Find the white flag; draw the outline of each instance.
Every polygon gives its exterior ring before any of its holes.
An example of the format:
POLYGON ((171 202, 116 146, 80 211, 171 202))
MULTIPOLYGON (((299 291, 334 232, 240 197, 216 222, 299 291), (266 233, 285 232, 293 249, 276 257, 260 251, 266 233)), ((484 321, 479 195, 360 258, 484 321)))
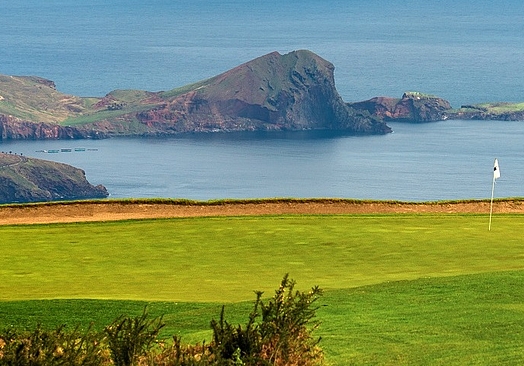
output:
POLYGON ((494 164, 493 179, 495 180, 499 178, 500 178, 500 171, 498 161, 498 159, 495 159, 494 164))

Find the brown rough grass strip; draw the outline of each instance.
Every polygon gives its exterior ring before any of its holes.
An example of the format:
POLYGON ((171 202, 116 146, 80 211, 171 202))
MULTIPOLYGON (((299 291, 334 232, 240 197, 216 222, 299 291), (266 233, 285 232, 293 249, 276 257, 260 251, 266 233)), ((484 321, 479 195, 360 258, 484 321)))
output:
MULTIPOLYGON (((450 201, 414 203, 390 201, 365 201, 330 199, 276 199, 272 200, 205 201, 207 202, 189 201, 151 200, 116 200, 61 202, 38 204, 0 205, 0 225, 54 223, 127 220, 134 219, 170 218, 183 217, 262 215, 295 214, 359 214, 422 213, 465 213, 488 214, 490 202, 486 200, 476 201, 450 201)), ((524 199, 495 200, 493 208, 493 213, 524 213, 524 199)))

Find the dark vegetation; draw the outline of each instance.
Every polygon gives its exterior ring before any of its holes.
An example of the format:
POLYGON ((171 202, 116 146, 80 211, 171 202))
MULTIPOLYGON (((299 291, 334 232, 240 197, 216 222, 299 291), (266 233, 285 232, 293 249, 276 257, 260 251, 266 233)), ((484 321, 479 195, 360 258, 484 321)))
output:
POLYGON ((159 339, 160 330, 166 325, 161 317, 150 317, 146 307, 141 315, 135 317, 121 316, 116 319, 101 332, 94 331, 92 327, 83 332, 78 327, 69 331, 62 325, 53 330, 47 330, 39 326, 32 330, 7 329, 0 333, 0 365, 115 365, 120 366, 143 365, 173 366, 192 365, 317 365, 323 364, 323 353, 319 345, 320 339, 314 338, 313 333, 319 324, 315 319, 316 307, 315 302, 322 294, 322 290, 315 286, 308 292, 295 291, 295 282, 285 275, 273 297, 267 300, 262 299, 263 292, 256 292, 256 301, 245 325, 233 325, 226 320, 224 305, 218 320, 213 319, 210 324, 213 334, 211 342, 188 345, 183 344, 180 337, 174 335, 171 341, 159 339))

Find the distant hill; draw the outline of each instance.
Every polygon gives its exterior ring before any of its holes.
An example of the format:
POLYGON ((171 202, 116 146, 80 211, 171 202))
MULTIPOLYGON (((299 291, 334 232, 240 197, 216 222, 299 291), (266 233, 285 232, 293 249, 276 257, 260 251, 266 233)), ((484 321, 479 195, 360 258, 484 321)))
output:
POLYGON ((381 134, 391 132, 390 128, 379 119, 356 110, 345 104, 335 88, 333 65, 310 51, 301 50, 282 55, 276 52, 255 59, 215 77, 194 84, 163 92, 151 92, 136 90, 116 90, 101 98, 85 98, 63 94, 57 91, 54 82, 38 77, 0 76, 0 139, 91 138, 98 138, 119 135, 165 135, 192 132, 214 132, 272 130, 303 130, 320 129, 341 130, 357 134, 381 134))
POLYGON ((108 196, 106 188, 100 185, 96 186, 91 185, 86 179, 84 171, 66 164, 58 163, 39 159, 29 158, 19 155, 15 155, 1 152, 0 157, 0 204, 7 203, 18 203, 65 200, 96 198, 104 198, 108 196))

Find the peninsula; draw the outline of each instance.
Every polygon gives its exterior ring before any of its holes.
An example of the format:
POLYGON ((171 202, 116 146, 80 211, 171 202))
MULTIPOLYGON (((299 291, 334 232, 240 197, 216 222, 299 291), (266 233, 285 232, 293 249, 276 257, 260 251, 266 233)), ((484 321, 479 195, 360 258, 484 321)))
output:
POLYGON ((343 101, 335 87, 333 65, 310 51, 302 50, 282 55, 276 52, 257 58, 212 78, 184 87, 162 92, 152 92, 136 90, 115 90, 101 98, 88 98, 66 95, 59 92, 52 81, 36 77, 0 76, 0 139, 99 138, 123 135, 161 136, 184 133, 205 132, 309 130, 319 129, 342 130, 356 134, 381 134, 392 132, 385 122, 354 109, 343 101))
POLYGON ((334 65, 310 51, 300 50, 283 55, 273 52, 250 61, 209 79, 167 91, 153 92, 138 90, 115 90, 102 97, 82 97, 64 94, 57 90, 54 82, 37 76, 12 76, 0 75, 0 140, 35 139, 68 139, 101 138, 116 136, 166 136, 184 133, 197 133, 251 131, 337 130, 356 135, 383 134, 391 132, 388 121, 399 121, 416 123, 456 119, 524 120, 524 103, 518 104, 500 103, 463 106, 454 110, 447 101, 439 97, 417 92, 407 92, 400 98, 376 97, 366 101, 354 103, 345 103, 335 88, 334 65))

